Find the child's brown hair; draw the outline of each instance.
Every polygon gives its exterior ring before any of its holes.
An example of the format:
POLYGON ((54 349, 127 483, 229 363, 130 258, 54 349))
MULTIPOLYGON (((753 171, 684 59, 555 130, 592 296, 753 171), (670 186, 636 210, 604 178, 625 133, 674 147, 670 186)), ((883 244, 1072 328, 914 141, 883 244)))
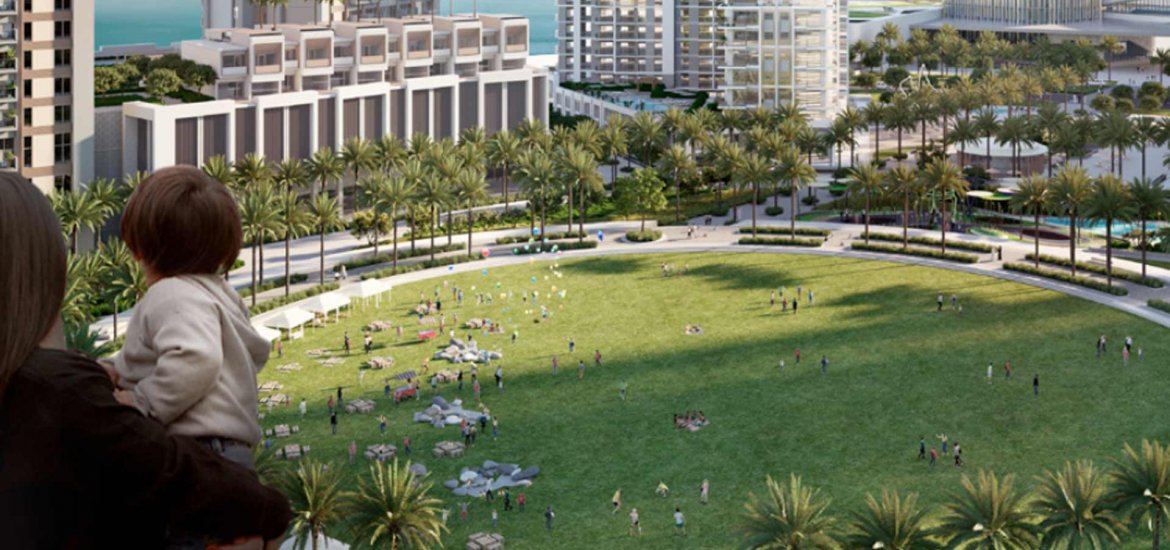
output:
POLYGON ((187 274, 222 274, 229 270, 239 254, 242 243, 242 231, 239 211, 235 201, 224 185, 192 166, 176 166, 160 170, 144 180, 131 196, 125 209, 120 226, 123 240, 138 259, 160 277, 169 277, 187 274))

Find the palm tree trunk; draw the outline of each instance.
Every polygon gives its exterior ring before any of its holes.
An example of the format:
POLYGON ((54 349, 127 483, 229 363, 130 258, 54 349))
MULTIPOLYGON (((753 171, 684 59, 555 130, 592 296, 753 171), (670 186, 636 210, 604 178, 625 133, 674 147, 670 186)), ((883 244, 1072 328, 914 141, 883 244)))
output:
POLYGON ((255 241, 259 239, 254 239, 254 241, 251 252, 251 258, 252 262, 251 269, 251 301, 253 306, 256 306, 257 283, 257 270, 256 251, 257 247, 255 241))
POLYGON ((264 282, 264 253, 263 248, 264 244, 262 238, 257 248, 258 248, 259 259, 258 264, 258 274, 259 282, 262 286, 264 282))
POLYGON ((540 235, 542 241, 545 237, 546 217, 546 200, 544 187, 542 184, 540 196, 541 201, 540 210, 540 235))
POLYGON ((437 231, 437 219, 439 215, 437 211, 437 206, 432 205, 431 209, 430 230, 430 260, 433 261, 435 256, 435 234, 437 231))
POLYGON ((790 192, 791 209, 790 216, 790 237, 795 239, 795 219, 797 216, 797 202, 796 200, 797 190, 795 186, 790 184, 789 188, 790 192))
POLYGON ((881 127, 880 123, 874 123, 874 132, 875 136, 874 145, 874 155, 873 162, 876 163, 880 160, 880 131, 881 127))
POLYGON ((113 340, 117 340, 118 336, 118 316, 119 312, 116 298, 115 300, 114 298, 111 303, 113 314, 113 340))
POLYGON ((676 223, 681 220, 681 183, 678 177, 678 172, 676 168, 674 176, 674 179, 676 195, 676 199, 675 203, 676 209, 676 223))
POLYGON ((1162 518, 1162 514, 1155 514, 1153 520, 1153 527, 1152 550, 1160 550, 1161 544, 1162 518))
POLYGON ((752 214, 752 234, 753 238, 757 236, 757 215, 758 193, 759 186, 757 182, 753 182, 752 187, 753 187, 752 214))
POLYGON ((453 211, 449 208, 447 215, 447 227, 448 245, 451 245, 453 240, 452 236, 453 226, 453 217, 452 213, 453 211))
POLYGON ((468 203, 468 256, 471 257, 472 255, 472 235, 474 223, 474 215, 471 200, 468 203))
POLYGON ((73 255, 76 255, 78 250, 78 229, 74 229, 70 235, 70 250, 73 255))
POLYGON ((1111 233, 1112 217, 1106 217, 1106 256, 1107 254, 1106 263, 1107 286, 1112 289, 1112 242, 1111 233))
POLYGON ((573 227, 574 202, 573 199, 573 185, 569 185, 567 188, 567 219, 568 223, 566 231, 566 234, 571 234, 573 227))
POLYGON ((901 163, 902 159, 901 160, 903 149, 903 131, 900 127, 897 130, 897 140, 898 162, 901 163))
POLYGON ((1142 180, 1146 180, 1146 143, 1143 139, 1140 149, 1141 159, 1141 176, 1142 180))
POLYGON ((1034 246, 1035 268, 1039 269, 1039 230, 1040 210, 1037 206, 1034 212, 1034 246))
POLYGON ((398 254, 397 237, 398 233, 396 220, 392 220, 392 264, 392 268, 396 270, 397 266, 398 254))
POLYGON ((408 212, 408 217, 410 228, 410 233, 411 237, 410 244, 411 255, 413 256, 416 250, 416 231, 417 227, 415 221, 413 213, 408 212))
POLYGON ((988 133, 986 137, 987 141, 986 144, 986 168, 989 174, 992 168, 991 147, 992 134, 988 133))
POLYGON ((1141 226, 1141 252, 1142 276, 1146 277, 1147 251, 1148 245, 1146 239, 1146 223, 1145 216, 1143 216, 1140 222, 1141 226))
POLYGON ((505 203, 504 213, 506 213, 508 209, 509 201, 509 176, 508 163, 504 161, 503 166, 503 191, 505 203))
POLYGON ((870 194, 867 190, 865 198, 865 243, 869 245, 870 218, 870 194))
POLYGON ((286 230, 285 247, 285 263, 284 267, 285 277, 285 296, 287 297, 290 292, 291 281, 290 264, 290 250, 291 232, 286 230))
POLYGON ((1076 210, 1070 211, 1070 261, 1071 273, 1074 278, 1076 275, 1076 240, 1077 235, 1076 230, 1077 214, 1076 210))
POLYGON ((947 219, 947 201, 945 196, 945 192, 940 192, 941 200, 941 212, 942 216, 940 221, 941 237, 941 243, 942 253, 946 255, 946 241, 947 219))
POLYGON ((645 232, 645 226, 646 218, 644 210, 641 214, 641 232, 645 232))
POLYGON ((584 236, 584 224, 586 223, 587 203, 586 193, 584 189, 581 189, 579 193, 580 213, 578 220, 579 231, 578 232, 579 242, 583 242, 584 236))
MULTIPOLYGON (((903 251, 908 248, 908 221, 910 206, 910 200, 909 193, 905 193, 904 198, 902 223, 903 227, 903 251)), ((867 238, 868 236, 868 228, 867 230, 867 238)))

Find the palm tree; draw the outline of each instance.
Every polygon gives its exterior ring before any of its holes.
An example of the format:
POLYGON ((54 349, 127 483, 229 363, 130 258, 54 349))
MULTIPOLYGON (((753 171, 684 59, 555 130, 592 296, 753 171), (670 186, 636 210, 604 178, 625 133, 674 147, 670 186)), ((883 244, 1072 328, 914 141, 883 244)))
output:
POLYGON ((920 88, 914 93, 911 105, 911 111, 913 119, 921 126, 921 142, 920 149, 924 154, 926 150, 926 132, 928 122, 933 122, 938 118, 939 113, 936 107, 936 101, 935 94, 928 88, 920 88))
POLYGON ((286 159, 277 166, 274 175, 274 180, 281 190, 277 197, 283 217, 283 233, 285 244, 285 295, 289 296, 291 284, 290 262, 291 258, 291 238, 302 236, 309 231, 303 205, 299 197, 299 190, 309 183, 309 175, 302 162, 297 159, 286 159))
POLYGON ((1000 123, 994 110, 988 108, 984 108, 977 112, 973 120, 973 124, 976 131, 985 138, 986 151, 985 167, 990 173, 992 165, 991 147, 993 139, 999 128, 1000 123))
POLYGON ((283 229, 282 213, 274 191, 270 185, 266 183, 248 189, 240 199, 239 209, 245 240, 252 243, 252 258, 251 299, 253 307, 257 299, 257 276, 259 276, 259 283, 263 283, 263 248, 265 241, 282 233, 283 229))
POLYGON ((104 243, 98 253, 99 263, 91 267, 96 276, 95 280, 100 284, 99 296, 109 302, 113 313, 113 339, 118 339, 118 315, 122 305, 133 305, 146 291, 145 276, 141 267, 123 241, 119 239, 110 239, 104 243))
POLYGON ((1136 145, 1137 137, 1134 125, 1127 114, 1119 111, 1107 112, 1098 117, 1095 132, 1099 144, 1109 146, 1110 150, 1110 171, 1116 170, 1119 177, 1124 177, 1122 167, 1125 150, 1136 145))
POLYGON ((978 143, 979 135, 974 125, 971 121, 960 118, 956 118, 953 122, 948 138, 950 142, 958 144, 959 148, 959 156, 958 161, 961 166, 967 166, 967 157, 966 150, 968 144, 978 143))
POLYGON ((413 184, 403 175, 396 177, 391 177, 381 189, 382 196, 380 200, 389 213, 392 230, 392 268, 397 269, 398 249, 398 213, 407 205, 414 193, 413 184))
MULTIPOLYGON (((713 150, 715 154, 715 164, 720 174, 725 178, 734 180, 734 177, 743 161, 745 154, 742 148, 732 140, 724 144, 716 140, 713 140, 713 150)), ((722 181, 717 187, 719 205, 721 208, 725 205, 722 199, 722 181)), ((732 207, 733 222, 738 222, 738 208, 732 207)))
POLYGON ((422 179, 416 188, 417 200, 428 207, 429 211, 430 239, 430 259, 434 261, 435 251, 435 234, 437 230, 437 223, 440 208, 448 206, 451 202, 452 190, 449 181, 434 174, 422 179))
POLYGON ((1151 143, 1158 144, 1163 142, 1162 129, 1161 125, 1152 117, 1141 117, 1133 124, 1134 134, 1134 142, 1139 150, 1141 158, 1141 179, 1145 179, 1147 171, 1146 161, 1147 155, 1147 148, 1151 143))
POLYGON ((836 521, 827 511, 830 501, 817 490, 804 485, 799 477, 792 474, 788 485, 778 483, 769 475, 766 480, 767 495, 762 499, 751 493, 738 529, 744 540, 744 547, 751 549, 801 550, 810 549, 832 549, 838 547, 833 532, 836 521))
POLYGON ((946 233, 949 221, 947 214, 947 205, 950 195, 954 194, 956 202, 966 194, 969 184, 957 166, 948 159, 942 159, 936 159, 929 164, 924 174, 926 181, 937 194, 941 209, 941 221, 940 226, 942 238, 941 240, 942 252, 946 254, 946 233))
POLYGON ((320 194, 308 204, 309 223, 317 229, 319 236, 319 284, 324 284, 326 280, 324 275, 325 241, 325 236, 327 232, 344 228, 346 223, 339 212, 337 199, 324 194, 320 194))
MULTIPOLYGON (((906 166, 898 165, 884 174, 885 182, 890 193, 901 196, 903 200, 902 220, 903 236, 903 249, 908 249, 908 230, 911 199, 919 196, 922 191, 922 181, 916 170, 906 166)), ((868 240, 868 226, 866 232, 868 240)))
POLYGON ((791 204, 790 225, 790 237, 795 239, 795 221, 798 213, 797 208, 797 198, 802 188, 816 180, 816 170, 806 161, 795 148, 788 148, 779 156, 776 171, 776 176, 779 181, 786 182, 789 188, 791 204))
POLYGON ((1134 210, 1129 189, 1120 178, 1108 173, 1098 178, 1086 206, 1085 216, 1091 220, 1104 222, 1106 230, 1106 273, 1108 286, 1112 287, 1112 225, 1114 221, 1128 221, 1133 218, 1134 210))
POLYGON ((653 153, 663 142, 666 136, 663 124, 651 114, 643 111, 636 114, 633 118, 629 129, 630 133, 630 143, 641 152, 642 156, 641 160, 644 167, 650 167, 652 163, 653 153))
POLYGON ((459 173, 454 183, 457 197, 465 204, 467 209, 468 237, 468 256, 472 257, 472 233, 474 225, 474 213, 473 209, 475 202, 486 197, 486 184, 483 173, 477 168, 468 167, 459 173))
POLYGON ((843 166, 842 158, 843 148, 848 145, 851 150, 857 145, 853 138, 853 128, 839 114, 830 125, 827 131, 823 134, 827 144, 831 144, 836 150, 837 156, 837 169, 843 166))
POLYGON ((856 133, 857 130, 866 126, 867 122, 867 116, 864 111, 856 109, 850 105, 838 114, 838 119, 842 120, 849 129, 849 136, 850 158, 851 166, 856 166, 857 161, 855 149, 857 144, 856 133))
POLYGON ((903 150, 903 131, 916 129, 916 121, 913 115, 912 106, 909 101, 903 96, 896 96, 895 100, 888 106, 885 113, 886 117, 884 121, 885 127, 896 131, 898 160, 901 162, 903 150))
POLYGON ((372 215, 371 232, 373 233, 374 257, 378 257, 382 224, 386 216, 386 206, 383 200, 385 189, 389 184, 389 175, 377 172, 372 172, 358 181, 358 203, 370 209, 372 215))
POLYGON ((1146 525, 1152 533, 1152 550, 1160 550, 1162 533, 1165 523, 1170 517, 1170 450, 1159 443, 1143 440, 1140 451, 1126 443, 1121 458, 1113 460, 1113 468, 1107 472, 1110 486, 1107 501, 1122 513, 1132 526, 1146 525))
POLYGON ((282 492, 288 497, 293 514, 290 530, 294 540, 294 548, 302 550, 311 543, 311 549, 317 550, 320 538, 326 536, 326 530, 338 525, 344 518, 345 495, 341 488, 342 479, 341 468, 336 465, 324 464, 311 459, 307 459, 300 462, 295 470, 290 470, 280 480, 282 492))
POLYGON ((206 160, 201 167, 202 171, 208 176, 220 182, 230 189, 236 190, 236 176, 233 165, 227 161, 225 157, 221 155, 216 155, 206 160))
MULTIPOLYGON (((521 156, 518 165, 520 169, 521 180, 529 197, 537 197, 538 202, 534 203, 530 198, 529 204, 533 206, 533 214, 539 205, 540 235, 545 235, 545 226, 548 189, 556 183, 557 171, 552 159, 547 153, 539 149, 535 149, 527 152, 521 156)), ((535 233, 535 226, 536 214, 530 220, 530 227, 535 233)))
POLYGON ((864 109, 864 113, 867 123, 873 127, 874 139, 874 154, 873 161, 877 163, 880 159, 880 133, 883 122, 887 119, 887 108, 886 104, 875 101, 868 104, 864 109))
POLYGON ((757 237, 757 209, 759 202, 759 191, 761 184, 766 184, 774 178, 773 167, 768 160, 756 153, 748 153, 744 159, 735 177, 752 188, 752 236, 757 237))
POLYGON ((1056 175, 1053 181, 1051 194, 1054 208, 1068 215, 1069 220, 1070 262, 1071 274, 1076 277, 1076 262, 1077 226, 1081 208, 1088 200, 1092 191, 1091 180, 1082 167, 1077 166, 1073 167, 1065 166, 1056 175))
POLYGON ((693 175, 695 168, 693 159, 681 145, 675 144, 666 149, 659 159, 658 167, 664 179, 668 178, 674 184, 675 196, 675 223, 681 222, 681 184, 684 179, 688 179, 693 175))
POLYGON ((121 210, 121 200, 119 191, 114 180, 107 178, 99 178, 88 186, 85 192, 100 212, 92 220, 95 224, 93 228, 94 238, 94 251, 99 248, 102 237, 102 229, 110 217, 121 210))
POLYGON ((95 295, 100 287, 104 266, 102 252, 100 248, 92 253, 68 256, 65 291, 61 306, 61 317, 66 326, 84 326, 88 329, 89 322, 92 320, 91 305, 102 297, 95 295))
POLYGON ((732 143, 738 143, 736 132, 743 129, 746 124, 746 113, 741 109, 724 109, 719 112, 720 125, 728 134, 732 143))
MULTIPOLYGON (((604 193, 604 183, 598 171, 597 156, 592 156, 578 161, 579 165, 572 169, 579 174, 575 177, 577 184, 577 193, 580 211, 578 219, 578 241, 583 242, 585 234, 584 227, 586 221, 588 197, 593 194, 604 193)), ((569 209, 572 210, 573 205, 569 204, 569 209)), ((578 128, 583 127, 578 124, 578 128)))
POLYGON ((504 129, 494 135, 486 144, 487 157, 493 166, 498 167, 502 170, 504 203, 504 209, 507 210, 509 201, 509 181, 511 169, 521 153, 521 144, 519 138, 508 130, 504 129))
POLYGON ((1039 547, 1038 527, 1028 505, 1028 495, 1014 488, 1014 477, 1009 475, 1000 480, 994 473, 979 471, 976 485, 966 474, 961 478, 962 492, 953 495, 950 503, 944 505, 945 511, 940 518, 936 532, 939 537, 945 540, 946 547, 961 550, 985 549, 990 550, 1030 550, 1039 547))
POLYGON ((1112 81, 1112 59, 1113 55, 1126 52, 1126 43, 1111 35, 1105 35, 1100 40, 1099 46, 1105 54, 1107 69, 1107 80, 1112 81))
POLYGON ((662 113, 661 122, 663 128, 667 135, 666 145, 674 145, 676 142, 676 135, 683 129, 687 116, 686 112, 675 107, 671 107, 662 113))
POLYGON ((1008 117, 1001 124, 996 137, 996 143, 999 145, 1009 145, 1012 152, 1012 170, 1014 175, 1019 176, 1019 154, 1021 145, 1029 143, 1032 134, 1032 130, 1026 117, 1008 117))
POLYGON ((78 234, 82 228, 94 229, 106 219, 102 205, 87 194, 77 191, 58 191, 51 194, 49 198, 53 208, 60 222, 62 230, 68 238, 70 252, 75 255, 78 251, 78 234))
MULTIPOLYGON (((374 152, 374 165, 384 174, 388 174, 398 169, 407 157, 407 152, 401 140, 396 136, 392 134, 387 134, 373 144, 374 152)), ((471 135, 469 138, 475 139, 471 135)))
POLYGON ((440 547, 442 534, 448 529, 439 517, 441 501, 429 495, 432 485, 424 480, 417 480, 409 470, 410 463, 400 467, 396 458, 393 463, 371 466, 369 478, 359 478, 359 490, 351 495, 346 517, 354 527, 355 546, 359 548, 389 548, 395 550, 401 546, 421 550, 440 547))
POLYGON ((1011 207, 1013 211, 1024 214, 1031 213, 1034 217, 1034 243, 1035 249, 1034 253, 1035 267, 1039 269, 1039 240, 1040 216, 1050 205, 1052 200, 1050 187, 1047 179, 1042 177, 1028 177, 1019 182, 1018 188, 1011 198, 1011 207))
POLYGON ((254 153, 249 153, 237 161, 234 168, 237 195, 270 182, 272 178, 272 172, 269 165, 262 156, 254 153))
POLYGON ((1153 56, 1150 57, 1151 64, 1159 65, 1159 84, 1163 84, 1163 77, 1167 72, 1167 68, 1170 67, 1170 49, 1157 49, 1153 56))
POLYGON ((850 193, 855 194, 864 194, 865 243, 869 244, 870 216, 871 199, 874 195, 880 193, 882 189, 882 177, 875 164, 866 164, 851 170, 848 182, 850 193))
MULTIPOLYGON (((436 148, 433 152, 434 157, 431 163, 434 169, 434 174, 446 184, 448 192, 448 199, 452 199, 454 191, 454 182, 459 173, 464 169, 464 162, 454 155, 441 152, 443 148, 436 148)), ((446 226, 449 246, 453 241, 453 210, 448 208, 446 226)), ((440 214, 436 211, 436 217, 441 220, 440 214)))
POLYGON ((1147 256, 1147 251, 1149 247, 1147 227, 1147 221, 1165 217, 1170 214, 1170 194, 1163 187, 1160 181, 1156 183, 1144 178, 1134 179, 1130 186, 1130 193, 1136 216, 1140 222, 1141 241, 1140 245, 1142 268, 1142 277, 1146 276, 1147 256))
POLYGON ((611 115, 601 133, 602 146, 605 153, 605 158, 611 163, 611 183, 616 182, 619 164, 618 157, 627 155, 629 151, 629 143, 627 139, 626 118, 618 115, 611 115))
POLYGON ((1056 548, 1086 548, 1097 550, 1116 547, 1121 543, 1120 537, 1126 530, 1125 526, 1106 500, 1107 490, 1105 475, 1088 461, 1080 461, 1075 463, 1067 462, 1061 471, 1049 471, 1041 478, 1035 505, 1035 513, 1041 520, 1039 526, 1042 533, 1045 547, 1056 548))
POLYGON ((932 538, 928 510, 917 506, 917 495, 913 494, 903 499, 897 493, 883 490, 880 502, 871 495, 867 495, 865 511, 853 513, 850 532, 846 538, 846 544, 851 548, 899 550, 936 550, 943 547, 932 538))
POLYGON ((336 155, 330 147, 323 147, 315 152, 305 163, 310 177, 319 183, 321 187, 313 189, 312 197, 315 201, 318 191, 325 191, 329 183, 335 181, 340 181, 344 175, 345 165, 341 158, 336 155))
MULTIPOLYGON (((356 137, 345 142, 340 154, 340 158, 345 167, 353 171, 353 180, 355 184, 360 180, 361 172, 375 168, 376 158, 375 151, 370 141, 356 137)), ((338 178, 337 196, 340 213, 344 215, 345 202, 344 197, 344 184, 342 179, 338 178)))

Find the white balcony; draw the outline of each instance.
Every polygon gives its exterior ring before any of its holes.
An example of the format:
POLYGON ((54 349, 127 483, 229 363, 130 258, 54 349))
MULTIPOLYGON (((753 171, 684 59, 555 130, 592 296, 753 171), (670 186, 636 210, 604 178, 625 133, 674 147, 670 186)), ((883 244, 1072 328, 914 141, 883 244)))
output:
POLYGON ((246 76, 247 72, 247 67, 240 66, 236 67, 223 67, 220 71, 222 77, 239 77, 246 76))

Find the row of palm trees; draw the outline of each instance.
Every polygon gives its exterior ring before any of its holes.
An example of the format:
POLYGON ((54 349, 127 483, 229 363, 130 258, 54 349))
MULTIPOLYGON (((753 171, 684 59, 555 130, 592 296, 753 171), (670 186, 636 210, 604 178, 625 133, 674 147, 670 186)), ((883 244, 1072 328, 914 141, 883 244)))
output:
POLYGON ((830 514, 830 499, 794 475, 785 484, 768 477, 764 496, 749 495, 738 529, 747 548, 795 550, 852 549, 917 550, 957 549, 972 550, 1095 549, 1120 548, 1127 533, 1151 533, 1153 550, 1160 550, 1162 534, 1170 517, 1170 449, 1156 442, 1144 441, 1138 450, 1128 445, 1104 470, 1087 461, 1068 462, 1060 469, 1043 473, 1034 491, 1022 490, 1013 476, 981 471, 973 478, 963 475, 960 488, 938 509, 920 506, 916 494, 902 496, 894 491, 883 491, 879 498, 869 494, 864 509, 853 511, 846 522, 830 514))

